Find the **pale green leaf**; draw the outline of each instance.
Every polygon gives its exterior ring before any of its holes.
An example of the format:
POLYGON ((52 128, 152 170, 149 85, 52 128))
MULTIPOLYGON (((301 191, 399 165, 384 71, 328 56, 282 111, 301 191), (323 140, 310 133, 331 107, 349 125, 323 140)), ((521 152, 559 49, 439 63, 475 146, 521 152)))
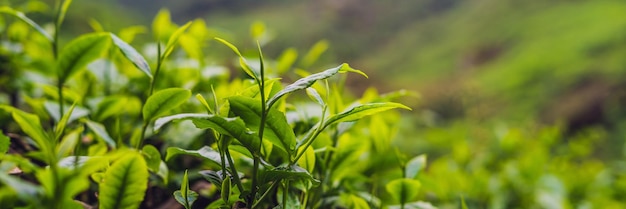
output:
POLYGON ((152 23, 152 28, 153 34, 156 40, 161 41, 167 39, 170 35, 171 28, 173 27, 173 22, 172 24, 169 10, 165 9, 161 9, 157 14, 154 19, 152 23))
POLYGON ((183 181, 182 181, 180 190, 175 191, 174 193, 174 197, 176 201, 183 205, 186 209, 190 209, 193 204, 198 197, 197 193, 189 189, 189 184, 187 171, 186 169, 183 177, 183 181))
POLYGON ((219 153, 215 150, 208 146, 204 146, 198 150, 187 150, 176 147, 169 147, 166 152, 166 154, 165 161, 169 161, 171 158, 182 154, 189 155, 202 158, 211 162, 218 166, 221 166, 221 158, 219 153))
POLYGON ((149 169, 156 173, 157 172, 159 171, 161 160, 161 155, 159 151, 153 145, 147 144, 142 149, 142 153, 149 169))
POLYGON ((309 97, 310 98, 322 106, 326 105, 324 101, 318 92, 314 88, 308 87, 310 88, 306 88, 306 92, 309 97))
POLYGON ((278 57, 276 66, 276 70, 279 75, 285 73, 291 69, 296 60, 298 56, 298 53, 296 49, 292 48, 287 48, 289 49, 284 50, 282 54, 278 57))
POLYGON ((163 126, 168 123, 172 121, 179 120, 189 120, 193 118, 206 118, 211 116, 206 114, 186 113, 182 113, 184 114, 178 114, 159 118, 155 121, 153 129, 155 132, 157 131, 163 126))
POLYGON ((79 141, 81 137, 81 133, 82 133, 84 129, 83 126, 81 126, 75 130, 71 131, 63 137, 58 146, 57 147, 57 156, 60 157, 64 157, 70 155, 75 148, 79 141))
MULTIPOLYGON (((292 128, 288 123, 285 114, 272 107, 266 117, 265 128, 263 138, 269 140, 273 145, 286 152, 290 157, 294 150, 296 143, 296 138, 292 128)), ((248 128, 255 130, 259 130, 260 126, 261 116, 263 112, 260 101, 251 98, 239 96, 235 96, 228 98, 231 110, 234 114, 242 118, 248 128)))
POLYGON ((125 57, 135 66, 140 70, 145 73, 148 77, 153 78, 152 74, 151 69, 149 65, 143 56, 134 48, 117 36, 112 33, 110 33, 111 39, 112 37, 113 42, 120 50, 125 57))
MULTIPOLYGON (((62 2, 58 15, 57 13, 56 24, 57 28, 60 28, 62 24, 63 23, 69 7, 71 5, 72 1, 73 0, 63 0, 63 4, 62 2)), ((59 31, 56 31, 56 33, 59 33, 59 31)))
POLYGON ((96 134, 97 138, 98 138, 104 141, 109 147, 116 148, 116 143, 113 139, 108 133, 104 125, 100 124, 100 123, 88 120, 84 120, 85 124, 96 134))
POLYGON ((150 121, 155 118, 160 116, 177 107, 184 103, 191 96, 191 92, 189 90, 180 88, 169 88, 157 92, 150 96, 147 100, 143 108, 143 119, 146 121, 150 121))
POLYGON ((217 38, 214 39, 228 47, 239 56, 239 61, 241 66, 245 73, 256 80, 259 80, 259 75, 253 70, 252 69, 238 49, 234 45, 227 41, 223 39, 215 37, 217 38))
POLYGON ((338 66, 334 68, 329 69, 322 72, 310 75, 306 77, 302 78, 287 86, 282 90, 277 93, 271 98, 267 102, 267 106, 270 107, 282 97, 288 94, 296 91, 305 89, 313 85, 316 81, 326 79, 340 72, 348 72, 348 69, 353 69, 349 65, 344 63, 344 64, 338 66))
POLYGON ((54 42, 54 40, 51 35, 48 34, 43 28, 33 21, 24 15, 24 13, 15 10, 9 7, 5 6, 1 7, 0 8, 0 13, 11 15, 18 18, 20 20, 24 22, 33 28, 47 39, 51 42, 50 43, 54 42))
POLYGON ((303 58, 302 57, 301 65, 304 69, 309 67, 316 62, 323 53, 328 49, 329 45, 328 41, 324 40, 320 40, 311 47, 311 48, 303 58))
POLYGON ((397 200, 402 204, 406 203, 415 197, 418 193, 421 183, 417 180, 405 178, 400 179, 396 179, 390 182, 386 185, 386 189, 393 198, 397 200))
POLYGON ((106 171, 103 181, 100 185, 99 193, 99 208, 104 209, 134 209, 139 208, 140 203, 143 201, 148 184, 149 175, 147 165, 143 158, 138 153, 132 152, 128 152, 119 159, 114 162, 106 171))
POLYGON ((64 83, 67 79, 80 70, 85 68, 89 63, 100 57, 106 50, 109 43, 110 37, 109 33, 91 33, 89 34, 83 35, 71 41, 61 52, 58 59, 58 75, 61 83, 64 83))
POLYGON ((58 102, 50 101, 49 100, 44 102, 44 107, 48 114, 53 118, 55 122, 60 122, 62 119, 62 117, 68 116, 68 117, 65 123, 69 123, 78 119, 86 116, 89 115, 90 111, 84 107, 72 105, 72 106, 64 106, 64 114, 65 115, 61 116, 59 111, 60 107, 58 102), (73 107, 73 110, 72 110, 70 115, 66 114, 71 111, 70 110, 71 107, 73 107))
POLYGON ((373 103, 358 105, 338 114, 331 116, 325 123, 323 127, 326 127, 333 124, 343 122, 354 121, 370 115, 371 115, 388 110, 398 108, 411 109, 399 103, 385 102, 387 103, 373 103))
POLYGON ((415 178, 420 171, 423 170, 426 165, 427 156, 424 154, 421 155, 417 156, 408 161, 405 168, 405 177, 408 178, 415 178))
POLYGON ((173 33, 171 37, 170 36, 166 45, 165 50, 161 58, 161 60, 164 60, 166 58, 173 52, 174 48, 178 42, 179 39, 184 32, 188 29, 192 22, 189 22, 179 28, 173 33))

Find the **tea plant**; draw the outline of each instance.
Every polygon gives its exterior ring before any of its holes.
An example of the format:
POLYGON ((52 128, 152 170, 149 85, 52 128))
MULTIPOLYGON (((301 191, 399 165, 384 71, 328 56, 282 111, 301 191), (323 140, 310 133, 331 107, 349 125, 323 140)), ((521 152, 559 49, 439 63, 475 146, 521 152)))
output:
MULTIPOLYGON (((352 102, 344 87, 346 73, 366 74, 345 64, 312 74, 297 68, 297 52, 287 49, 276 62, 265 58, 258 42, 253 58, 224 39, 216 38, 202 20, 195 20, 179 27, 170 20, 168 10, 161 10, 154 20, 152 31, 155 41, 147 45, 149 49, 142 53, 131 45, 135 35, 146 30, 141 26, 128 27, 117 33, 108 32, 95 20, 89 21, 95 32, 82 35, 61 46, 60 39, 64 18, 72 0, 56 1, 53 34, 12 7, 0 7, 0 13, 7 14, 2 35, 3 43, 0 55, 10 71, 9 87, 15 91, 2 92, 1 117, 13 120, 2 120, 0 175, 0 203, 5 207, 46 208, 76 208, 96 206, 100 208, 155 208, 164 193, 187 208, 198 207, 221 208, 323 208, 332 207, 365 208, 397 207, 402 208, 431 207, 426 202, 414 202, 421 183, 415 178, 425 165, 425 156, 407 160, 390 145, 398 115, 387 110, 409 108, 392 100, 407 94, 403 91, 380 95, 372 88, 359 99, 352 102), (205 57, 206 43, 219 43, 234 52, 246 78, 231 78, 223 67, 207 64, 213 62, 205 57), (294 82, 284 85, 279 77, 294 68, 302 76, 294 82), (209 189, 195 188, 204 179, 212 185, 209 189), (310 99, 301 99, 303 91, 310 99), (402 172, 389 172, 394 169, 402 168, 402 172), (192 92, 196 93, 195 100, 190 100, 192 92)), ((304 58, 302 66, 310 66, 324 50, 314 47, 304 58)))

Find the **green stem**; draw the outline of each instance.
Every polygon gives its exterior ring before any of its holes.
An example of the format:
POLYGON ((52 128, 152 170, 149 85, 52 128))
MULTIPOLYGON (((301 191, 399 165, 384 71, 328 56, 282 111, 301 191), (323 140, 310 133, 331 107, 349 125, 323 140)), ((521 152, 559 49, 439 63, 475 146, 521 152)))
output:
POLYGON ((228 160, 230 166, 231 172, 233 175, 233 180, 237 186, 240 192, 244 191, 244 189, 240 179, 234 162, 228 148, 225 148, 226 159, 228 160))
POLYGON ((290 182, 288 179, 286 182, 285 180, 285 183, 283 191, 283 200, 282 207, 283 209, 287 209, 286 205, 288 197, 289 192, 290 182))
MULTIPOLYGON (((260 124, 259 131, 258 130, 260 140, 259 145, 259 150, 257 151, 260 155, 263 144, 263 137, 266 120, 267 115, 269 111, 268 111, 266 106, 265 89, 265 83, 264 66, 261 64, 260 74, 260 78, 256 79, 259 86, 259 90, 261 95, 261 109, 262 111, 260 124)), ((251 193, 248 202, 250 206, 254 205, 256 195, 258 191, 258 177, 259 165, 260 157, 256 154, 253 153, 253 163, 251 193)), ((261 63, 262 63, 263 63, 262 58, 262 54, 260 54, 261 63)))
POLYGON ((277 184, 281 181, 274 181, 271 185, 259 198, 253 205, 252 208, 257 208, 259 203, 274 189, 279 185, 277 184))
MULTIPOLYGON (((157 60, 157 66, 155 71, 154 76, 151 80, 149 93, 148 94, 146 98, 146 100, 153 94, 156 81, 163 61, 161 53, 161 47, 160 43, 157 43, 157 51, 158 55, 157 60)), ((137 143, 137 147, 135 148, 139 149, 143 143, 144 141, 145 133, 150 122, 151 121, 143 121, 143 123, 144 123, 142 128, 140 141, 137 143)), ((144 104, 145 106, 145 101, 144 104)))

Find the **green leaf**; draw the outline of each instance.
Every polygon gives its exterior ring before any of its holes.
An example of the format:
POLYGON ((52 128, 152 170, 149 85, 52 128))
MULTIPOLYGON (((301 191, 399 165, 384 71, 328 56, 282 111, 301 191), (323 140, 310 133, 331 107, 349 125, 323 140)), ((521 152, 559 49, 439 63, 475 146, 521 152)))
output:
POLYGON ((279 75, 285 73, 289 70, 290 70, 293 65, 298 57, 298 53, 296 49, 292 48, 287 48, 289 49, 284 50, 277 60, 276 68, 277 72, 279 75))
POLYGON ((85 124, 95 133, 97 137, 107 143, 108 146, 112 148, 116 148, 116 143, 113 139, 108 133, 104 125, 101 124, 93 121, 88 120, 84 120, 85 124))
POLYGON ((0 156, 1 156, 8 152, 10 145, 10 138, 8 136, 4 135, 4 134, 0 129, 0 156))
POLYGON ((221 162, 220 153, 208 146, 205 146, 197 150, 186 150, 181 148, 175 147, 169 147, 166 152, 166 154, 165 161, 169 161, 172 157, 182 154, 189 155, 202 158, 208 160, 218 166, 222 165, 221 164, 221 162))
POLYGON ((465 201, 465 199, 462 195, 461 197, 461 205, 462 209, 468 209, 467 205, 465 201))
POLYGON ((60 157, 64 157, 70 154, 74 149, 81 137, 81 133, 82 133, 84 129, 83 126, 81 126, 75 130, 72 131, 65 135, 57 147, 57 156, 60 157))
POLYGON ((394 198, 402 204, 406 203, 415 197, 418 193, 421 183, 417 180, 405 178, 397 179, 390 182, 386 185, 386 189, 390 194, 394 198))
MULTIPOLYGON (((48 113, 54 120, 55 121, 60 123, 62 119, 62 117, 65 117, 69 111, 71 106, 64 106, 64 111, 65 115, 61 116, 59 111, 60 107, 58 102, 50 101, 45 101, 44 103, 44 107, 48 113)), ((89 110, 83 107, 73 105, 74 108, 65 123, 69 123, 75 120, 86 116, 90 114, 89 110)))
POLYGON ((193 123, 199 128, 203 129, 210 128, 218 132, 218 133, 234 137, 236 139, 245 147, 252 153, 257 153, 260 147, 260 140, 258 136, 255 132, 249 130, 244 121, 239 118, 227 118, 213 115, 209 115, 205 118, 192 118, 193 123))
POLYGON ((232 185, 231 183, 231 179, 232 178, 228 177, 224 179, 221 185, 221 189, 220 193, 223 201, 226 202, 228 202, 230 194, 231 194, 231 189, 232 185))
MULTIPOLYGON (((59 28, 61 27, 62 23, 63 23, 69 7, 71 5, 72 1, 73 0, 63 0, 63 2, 59 10, 59 13, 57 14, 56 23, 56 27, 59 28)), ((56 31, 56 33, 59 33, 59 31, 56 31)))
POLYGON ((140 155, 134 152, 128 152, 119 159, 114 162, 110 168, 108 168, 104 177, 103 181, 100 185, 99 194, 99 208, 106 209, 134 209, 139 208, 140 203, 143 201, 148 184, 149 175, 146 163, 140 155))
MULTIPOLYGON (((315 163, 316 159, 315 152, 313 148, 314 147, 309 146, 305 152, 304 150, 304 153, 302 157, 298 159, 298 165, 304 168, 310 173, 312 173, 315 167, 315 163)), ((303 148, 305 147, 301 147, 301 149, 303 148)))
POLYGON ((36 198, 41 196, 44 192, 43 188, 36 185, 32 183, 10 175, 0 171, 0 181, 3 185, 3 189, 5 186, 11 188, 19 190, 15 192, 20 199, 34 201, 42 201, 36 198))
POLYGON ((307 53, 302 59, 301 64, 303 68, 307 68, 309 67, 318 60, 321 55, 328 49, 329 45, 328 41, 324 40, 320 40, 312 46, 310 50, 307 53))
POLYGON ((267 101, 267 106, 272 107, 275 102, 282 97, 288 94, 296 91, 305 89, 313 85, 316 81, 326 79, 340 72, 347 72, 351 69, 349 65, 344 63, 344 64, 338 66, 334 68, 329 69, 322 72, 310 75, 306 77, 302 78, 291 84, 287 86, 282 90, 275 94, 272 98, 267 101))
POLYGON ((193 118, 206 118, 211 116, 206 114, 186 113, 182 113, 184 114, 178 114, 159 118, 155 121, 153 129, 156 133, 161 127, 170 122, 176 120, 189 120, 193 118))
POLYGON ((60 139, 71 116, 73 112, 75 107, 76 107, 76 103, 75 103, 70 107, 69 111, 65 112, 65 113, 61 118, 57 124, 56 128, 55 129, 55 139, 60 139))
POLYGON ((112 95, 114 96, 109 96, 104 98, 97 106, 97 110, 94 115, 97 121, 102 121, 112 116, 121 115, 126 113, 131 115, 138 114, 141 110, 141 102, 138 98, 130 96, 116 95, 112 95))
POLYGON ((91 62, 100 57, 106 50, 110 37, 109 33, 92 33, 90 34, 83 35, 71 41, 61 52, 58 59, 58 76, 62 84, 71 76, 87 66, 91 62))
MULTIPOLYGON (((289 157, 295 148, 296 142, 296 138, 292 128, 288 123, 285 114, 272 107, 267 114, 265 128, 263 136, 264 139, 268 139, 273 145, 286 152, 289 157)), ((227 99, 229 100, 231 110, 234 114, 242 118, 246 125, 253 130, 258 130, 260 127, 260 121, 263 111, 259 100, 256 100, 251 98, 239 96, 234 96, 227 99)))
POLYGON ((140 70, 145 73, 148 77, 152 78, 151 69, 149 65, 143 56, 134 48, 117 36, 111 33, 110 32, 111 39, 112 37, 113 42, 120 50, 125 57, 130 61, 140 70))
POLYGON ((283 180, 290 180, 294 181, 299 180, 303 180, 311 182, 315 186, 320 184, 320 181, 314 178, 308 171, 301 167, 294 165, 287 167, 277 167, 262 173, 261 180, 262 178, 262 182, 267 182, 283 180))
POLYGON ((234 45, 223 39, 215 37, 217 38, 214 39, 225 45, 228 47, 239 56, 239 61, 242 68, 246 74, 258 81, 259 79, 259 75, 254 71, 252 69, 238 49, 234 45))
POLYGON ((405 169, 405 177, 408 178, 415 178, 420 171, 423 170, 426 165, 426 162, 427 158, 425 154, 423 154, 413 158, 407 162, 405 169))
POLYGON ((33 21, 24 15, 24 13, 15 10, 9 7, 5 6, 1 7, 0 8, 0 13, 11 15, 18 18, 20 20, 24 22, 33 28, 47 39, 51 42, 50 43, 54 42, 54 40, 51 35, 48 34, 43 28, 33 21))
POLYGON ((24 133, 25 133, 33 139, 40 150, 47 154, 52 154, 52 148, 51 139, 42 127, 39 117, 36 115, 24 112, 11 106, 1 105, 0 108, 1 108, 11 113, 14 120, 20 127, 24 133))
POLYGON ((183 177, 183 181, 182 181, 180 190, 175 191, 174 194, 176 201, 183 205, 186 209, 190 209, 193 204, 193 202, 197 199, 198 195, 197 193, 189 189, 189 185, 188 176, 187 170, 186 169, 183 177))
POLYGON ((322 106, 326 105, 324 101, 318 92, 314 88, 308 87, 310 88, 306 88, 306 92, 309 97, 316 102, 322 106))
POLYGON ((158 173, 160 165, 161 161, 161 155, 157 148, 156 149, 153 145, 147 144, 142 149, 142 153, 149 169, 156 173, 157 171, 158 173))
POLYGON ((169 88, 157 92, 150 96, 147 100, 143 108, 143 119, 146 121, 150 121, 155 118, 160 116, 177 107, 182 104, 188 99, 190 98, 191 94, 190 90, 179 88, 169 88))
POLYGON ((154 19, 152 23, 152 26, 153 34, 156 40, 161 41, 167 39, 170 33, 171 28, 173 27, 173 23, 171 21, 170 12, 166 9, 161 9, 157 14, 154 19))
POLYGON ((187 23, 176 30, 168 40, 167 44, 166 45, 165 50, 161 58, 161 60, 164 60, 166 58, 173 52, 174 48, 178 42, 179 39, 184 32, 188 29, 192 22, 189 22, 187 23))
POLYGON ((341 113, 334 115, 328 119, 325 123, 323 127, 326 127, 332 124, 337 123, 357 120, 367 116, 375 114, 384 111, 396 108, 410 109, 410 108, 398 103, 387 102, 385 103, 373 103, 358 105, 351 108, 341 113))

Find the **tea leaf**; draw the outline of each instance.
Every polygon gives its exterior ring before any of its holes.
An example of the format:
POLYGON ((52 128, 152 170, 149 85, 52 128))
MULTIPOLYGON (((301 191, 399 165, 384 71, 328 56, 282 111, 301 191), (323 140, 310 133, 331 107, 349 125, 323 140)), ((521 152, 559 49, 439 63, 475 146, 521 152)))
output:
POLYGON ((309 67, 318 60, 321 55, 328 49, 329 45, 328 41, 324 40, 320 40, 311 47, 311 48, 303 58, 301 62, 301 64, 303 68, 307 68, 309 67))
POLYGON ((109 41, 109 33, 90 33, 92 34, 83 35, 73 40, 62 50, 58 60, 58 76, 62 84, 71 76, 87 66, 91 62, 100 57, 106 49, 109 41))
POLYGON ((285 50, 284 50, 277 60, 276 69, 276 70, 279 75, 284 73, 291 69, 296 60, 298 56, 298 51, 293 48, 289 48, 285 50))
MULTIPOLYGON (((59 10, 59 13, 57 14, 56 23, 56 28, 60 28, 64 20, 67 13, 69 7, 72 2, 72 0, 63 0, 63 2, 59 10)), ((55 33, 59 33, 59 31, 55 31, 55 33)))
POLYGON ((254 132, 249 130, 244 121, 239 118, 228 118, 212 115, 207 116, 209 117, 203 118, 192 118, 193 123, 199 128, 203 129, 210 128, 218 132, 218 133, 228 135, 233 137, 237 140, 252 153, 257 153, 260 147, 260 140, 254 132))
POLYGON ((304 168, 310 173, 312 173, 315 167, 315 162, 316 160, 314 148, 309 146, 304 152, 304 155, 300 158, 297 160, 298 165, 304 168))
POLYGON ((108 168, 104 177, 103 181, 100 185, 99 198, 99 208, 108 209, 131 209, 138 208, 144 197, 148 184, 149 175, 148 168, 144 159, 138 154, 133 152, 129 152, 114 162, 110 168, 108 168))
POLYGON ((231 183, 231 179, 232 178, 228 177, 224 179, 221 185, 221 194, 220 192, 223 201, 226 202, 228 202, 230 194, 231 194, 231 190, 230 190, 232 186, 231 183))
POLYGON ((159 169, 161 161, 161 155, 159 151, 153 146, 149 144, 145 145, 142 149, 142 153, 149 169, 156 173, 157 171, 158 173, 159 169))
POLYGON ((61 135, 62 135, 69 120, 73 112, 75 107, 76 107, 76 103, 74 103, 70 108, 61 118, 57 124, 57 126, 55 129, 55 138, 56 140, 60 139, 61 135))
POLYGON ((322 72, 310 75, 306 77, 302 78, 291 84, 287 86, 282 90, 275 94, 272 98, 267 101, 267 106, 270 107, 279 99, 284 96, 288 94, 296 91, 305 89, 313 85, 316 81, 326 79, 338 73, 343 72, 360 72, 360 71, 353 69, 347 64, 343 64, 338 66, 334 68, 329 69, 322 72))
MULTIPOLYGON (((274 108, 272 108, 267 115, 265 127, 267 127, 262 137, 267 139, 277 147, 285 151, 289 157, 295 148, 296 138, 292 128, 288 123, 284 113, 281 112, 274 108)), ((263 112, 260 101, 251 98, 239 96, 235 96, 228 98, 230 105, 231 111, 242 119, 248 127, 254 130, 258 130, 260 127, 260 119, 263 112)))
POLYGON ((51 154, 52 148, 51 139, 42 127, 40 120, 38 116, 33 114, 27 113, 21 110, 5 105, 1 105, 0 107, 6 111, 11 112, 12 117, 22 130, 25 133, 33 139, 40 150, 47 154, 51 154))
POLYGON ((150 121, 155 118, 160 116, 177 107, 185 102, 191 96, 191 92, 189 90, 180 88, 169 88, 157 92, 150 96, 147 100, 143 108, 143 119, 146 121, 150 121))
POLYGON ((358 105, 351 108, 341 113, 331 116, 325 123, 323 127, 326 127, 332 124, 337 123, 357 120, 367 116, 375 114, 384 111, 396 108, 410 109, 410 108, 398 103, 387 102, 385 103, 373 103, 358 105))
POLYGON ((193 22, 189 22, 187 23, 176 30, 168 40, 167 44, 166 45, 165 50, 163 54, 161 59, 163 60, 171 54, 174 49, 175 45, 177 44, 180 37, 187 29, 191 24, 193 22))
POLYGON ((134 48, 117 36, 112 33, 110 33, 111 39, 112 37, 113 42, 120 50, 125 57, 130 61, 140 70, 145 73, 148 77, 152 78, 151 69, 149 65, 143 56, 134 48))
POLYGON ((51 35, 48 34, 43 28, 33 21, 24 15, 24 13, 15 10, 9 7, 5 6, 1 7, 0 8, 0 13, 11 15, 18 18, 20 20, 24 22, 33 28, 47 39, 52 43, 54 40, 51 35))
POLYGON ((58 145, 56 151, 57 149, 57 156, 60 157, 64 157, 70 154, 74 150, 76 145, 81 137, 81 134, 84 130, 83 126, 81 126, 65 135, 58 145))
POLYGON ((219 166, 220 164, 221 166, 221 160, 219 152, 218 151, 214 150, 208 146, 205 146, 198 150, 187 150, 176 147, 169 147, 166 152, 166 154, 165 161, 169 161, 172 157, 182 154, 191 155, 191 156, 200 157, 214 163, 219 166))
POLYGON ((262 178, 263 182, 277 181, 282 180, 303 180, 311 182, 314 185, 319 185, 320 181, 314 178, 308 171, 301 167, 294 165, 287 167, 277 167, 273 169, 269 170, 262 174, 262 178))
POLYGON ((152 28, 153 34, 155 38, 157 41, 161 41, 167 38, 170 34, 170 30, 173 26, 171 19, 169 10, 165 9, 161 9, 157 14, 154 19, 152 23, 152 28))
POLYGON ((405 168, 405 177, 408 178, 415 178, 420 171, 426 166, 426 159, 427 159, 425 154, 422 154, 409 160, 405 168))
POLYGON ((394 199, 398 200, 402 204, 406 203, 417 195, 421 184, 418 180, 404 178, 402 179, 396 179, 390 182, 386 185, 386 189, 394 199))
POLYGON ((306 88, 306 92, 309 97, 316 102, 322 106, 326 105, 319 93, 314 88, 308 87, 310 88, 306 88))
POLYGON ((155 122, 153 130, 156 132, 157 131, 164 125, 172 121, 177 120, 185 120, 195 118, 205 118, 210 117, 210 115, 204 114, 189 113, 186 113, 182 114, 178 114, 164 117, 158 118, 155 122))
POLYGON ((97 137, 107 143, 108 146, 112 148, 116 148, 116 143, 113 139, 108 133, 104 125, 101 124, 93 121, 87 120, 85 120, 85 124, 95 133, 97 137))
POLYGON ((228 47, 239 56, 239 61, 242 68, 246 74, 258 81, 259 80, 259 76, 257 74, 255 70, 254 72, 238 49, 234 45, 223 39, 215 37, 217 38, 214 39, 225 45, 228 47))
POLYGON ((180 190, 175 191, 174 193, 174 197, 176 201, 183 205, 186 209, 190 209, 193 204, 193 202, 197 199, 198 195, 197 193, 189 189, 189 185, 188 176, 187 170, 185 170, 180 190))
POLYGON ((4 134, 0 129, 0 156, 1 156, 8 152, 10 144, 10 138, 8 136, 4 135, 4 134))

